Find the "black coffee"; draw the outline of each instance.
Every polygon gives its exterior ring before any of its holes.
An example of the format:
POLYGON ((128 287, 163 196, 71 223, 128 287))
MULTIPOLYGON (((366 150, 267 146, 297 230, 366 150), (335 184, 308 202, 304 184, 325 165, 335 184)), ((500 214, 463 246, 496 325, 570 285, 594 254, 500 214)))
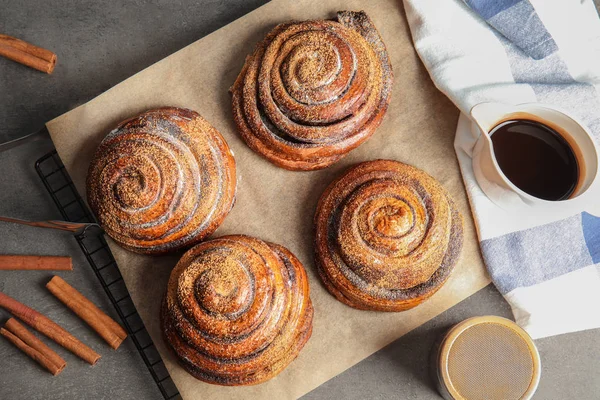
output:
POLYGON ((513 184, 525 192, 540 199, 555 201, 568 199, 573 193, 576 188, 579 178, 579 167, 574 151, 566 140, 555 130, 541 123, 531 120, 519 119, 505 121, 494 127, 490 133, 496 159, 502 171, 513 184))

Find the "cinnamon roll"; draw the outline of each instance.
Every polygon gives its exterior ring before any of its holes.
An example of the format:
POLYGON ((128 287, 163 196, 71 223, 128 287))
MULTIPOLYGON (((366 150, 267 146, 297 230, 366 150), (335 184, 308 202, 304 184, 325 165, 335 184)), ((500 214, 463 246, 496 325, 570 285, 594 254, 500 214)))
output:
POLYGON ((311 335, 313 310, 309 296, 309 286, 305 270, 299 260, 284 247, 247 236, 236 235, 223 237, 204 242, 187 251, 171 273, 161 312, 161 325, 165 341, 175 354, 183 367, 196 378, 209 383, 232 386, 258 384, 275 376, 295 359, 311 335))
POLYGON ((432 295, 445 283, 458 259, 462 247, 463 237, 462 218, 447 193, 436 180, 421 170, 399 162, 387 160, 377 160, 359 164, 348 171, 328 187, 320 199, 315 217, 316 233, 316 262, 319 273, 326 287, 337 299, 355 308, 367 310, 390 311, 402 311, 416 306, 432 295))
POLYGON ((164 253, 193 245, 214 231, 233 207, 236 185, 234 157, 222 135, 196 112, 179 108, 160 108, 145 112, 121 123, 105 137, 97 149, 90 165, 87 177, 87 194, 89 205, 107 234, 124 247, 135 252, 151 254, 164 253))
POLYGON ((373 23, 364 12, 341 11, 335 19, 285 23, 274 28, 247 59, 243 68, 231 90, 234 119, 242 137, 251 148, 278 166, 292 170, 313 170, 327 167, 367 140, 379 125, 387 109, 390 98, 392 82, 392 69, 385 46, 373 23))

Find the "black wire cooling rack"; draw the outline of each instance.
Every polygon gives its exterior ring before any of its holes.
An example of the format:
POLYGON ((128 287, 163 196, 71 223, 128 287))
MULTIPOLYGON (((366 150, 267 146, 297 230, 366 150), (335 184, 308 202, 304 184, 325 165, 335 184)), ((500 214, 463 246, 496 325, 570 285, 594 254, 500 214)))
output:
MULTIPOLYGON (((118 314, 155 382, 165 399, 182 399, 166 368, 139 315, 136 310, 114 258, 106 242, 102 232, 98 229, 87 229, 82 235, 76 235, 76 240, 118 314)), ((41 158, 35 164, 35 168, 50 195, 57 206, 64 219, 71 222, 96 222, 76 189, 55 149, 41 158)))

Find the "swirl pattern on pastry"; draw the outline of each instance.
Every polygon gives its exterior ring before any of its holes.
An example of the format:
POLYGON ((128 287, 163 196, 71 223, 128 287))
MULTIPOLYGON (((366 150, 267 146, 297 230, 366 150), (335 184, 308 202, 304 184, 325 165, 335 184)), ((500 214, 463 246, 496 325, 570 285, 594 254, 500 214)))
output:
POLYGON ((364 12, 341 11, 337 15, 337 20, 325 20, 294 22, 279 25, 272 30, 249 57, 231 90, 234 118, 242 137, 251 148, 278 166, 292 170, 313 170, 327 167, 367 140, 379 125, 390 101, 392 81, 392 68, 382 39, 371 21, 364 12))
POLYGON ((280 373, 298 354, 311 335, 313 310, 309 295, 309 286, 305 270, 299 260, 284 247, 247 236, 237 235, 218 238, 201 243, 186 252, 171 274, 161 313, 162 330, 166 342, 174 352, 183 367, 196 378, 209 383, 232 386, 257 384, 265 381, 280 373))
POLYGON ((148 111, 121 123, 105 137, 97 149, 89 168, 87 179, 87 195, 90 206, 107 234, 124 247, 133 251, 149 254, 159 254, 191 246, 214 231, 233 207, 236 185, 234 157, 222 135, 196 112, 179 108, 161 108, 148 111))
POLYGON ((401 311, 414 307, 432 295, 444 284, 456 263, 461 251, 463 238, 462 218, 447 193, 436 180, 421 170, 395 161, 385 160, 376 160, 362 163, 350 169, 328 187, 320 199, 315 217, 316 233, 316 261, 320 276, 330 292, 342 302, 359 309, 385 311, 401 311))

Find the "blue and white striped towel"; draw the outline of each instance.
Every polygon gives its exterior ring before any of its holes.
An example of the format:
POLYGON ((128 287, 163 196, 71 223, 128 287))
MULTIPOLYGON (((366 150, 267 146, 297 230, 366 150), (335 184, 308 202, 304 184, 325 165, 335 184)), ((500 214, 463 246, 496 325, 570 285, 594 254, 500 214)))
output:
POLYGON ((474 179, 471 158, 474 142, 466 115, 472 106, 483 101, 495 101, 513 104, 539 102, 555 105, 583 121, 593 134, 597 143, 600 139, 600 21, 593 2, 589 0, 403 0, 416 49, 437 87, 451 99, 462 112, 455 141, 455 147, 476 223, 483 256, 492 280, 511 305, 516 321, 535 338, 600 327, 600 217, 600 199, 580 214, 569 212, 538 218, 518 218, 500 209, 485 196, 474 179))

